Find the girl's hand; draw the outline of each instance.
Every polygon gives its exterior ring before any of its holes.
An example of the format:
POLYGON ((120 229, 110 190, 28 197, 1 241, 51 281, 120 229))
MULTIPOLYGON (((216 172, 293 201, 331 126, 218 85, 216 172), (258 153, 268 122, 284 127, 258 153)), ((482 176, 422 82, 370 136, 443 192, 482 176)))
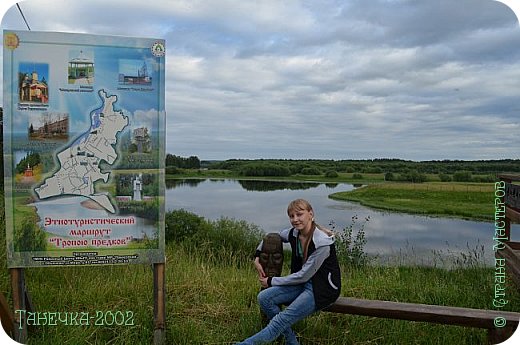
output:
POLYGON ((267 276, 266 275, 264 271, 262 266, 259 261, 259 257, 256 257, 254 261, 254 265, 258 273, 259 278, 263 278, 267 276))
POLYGON ((263 288, 268 288, 268 277, 260 277, 259 280, 262 287, 263 288))

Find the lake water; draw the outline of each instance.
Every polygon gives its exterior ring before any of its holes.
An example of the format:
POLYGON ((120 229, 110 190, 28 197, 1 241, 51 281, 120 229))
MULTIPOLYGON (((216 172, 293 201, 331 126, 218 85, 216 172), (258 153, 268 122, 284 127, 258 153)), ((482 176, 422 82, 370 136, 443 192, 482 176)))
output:
MULTIPOLYGON (((355 187, 349 184, 299 183, 257 181, 243 181, 224 179, 208 180, 176 180, 167 180, 166 201, 166 210, 183 209, 212 220, 222 217, 234 218, 258 225, 266 232, 276 232, 290 226, 286 212, 287 203, 296 198, 306 198, 313 206, 318 223, 327 226, 332 220, 336 225, 336 230, 342 229, 351 224, 353 215, 359 217, 353 229, 358 229, 363 223, 367 241, 365 252, 379 257, 382 262, 401 263, 415 263, 427 265, 445 265, 453 260, 448 258, 461 258, 461 253, 482 255, 488 265, 493 263, 493 244, 494 224, 490 222, 480 222, 449 218, 419 216, 375 210, 351 202, 337 201, 328 198, 328 194, 351 190, 355 187), (369 221, 365 223, 365 217, 369 217, 369 221)), ((512 239, 518 241, 519 225, 512 225, 512 239)))

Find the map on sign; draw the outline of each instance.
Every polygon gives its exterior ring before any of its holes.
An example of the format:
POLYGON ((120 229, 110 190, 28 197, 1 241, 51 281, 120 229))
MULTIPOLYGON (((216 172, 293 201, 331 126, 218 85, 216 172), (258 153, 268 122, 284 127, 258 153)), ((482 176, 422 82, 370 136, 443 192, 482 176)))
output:
POLYGON ((57 158, 60 166, 58 171, 44 181, 42 185, 34 189, 40 199, 68 195, 80 195, 91 199, 111 213, 115 213, 115 209, 106 193, 96 193, 94 186, 95 181, 102 180, 106 183, 110 177, 110 173, 101 171, 100 164, 103 160, 110 165, 115 162, 118 156, 114 147, 117 142, 117 134, 123 130, 128 124, 128 118, 120 111, 116 110, 114 105, 117 101, 117 96, 109 94, 102 88, 98 93, 102 101, 102 106, 90 113, 91 124, 89 130, 77 138, 65 149, 57 153, 57 158))

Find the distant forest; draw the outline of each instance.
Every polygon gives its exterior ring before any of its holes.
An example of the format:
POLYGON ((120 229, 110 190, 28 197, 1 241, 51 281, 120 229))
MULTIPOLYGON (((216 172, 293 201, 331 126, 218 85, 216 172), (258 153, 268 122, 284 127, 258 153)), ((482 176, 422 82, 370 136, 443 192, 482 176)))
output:
POLYGON ((328 170, 334 170, 338 172, 357 173, 384 173, 388 172, 401 173, 407 172, 411 170, 416 170, 420 173, 433 174, 438 174, 442 173, 453 174, 458 171, 469 171, 474 174, 507 173, 520 172, 520 160, 485 160, 471 161, 453 160, 431 161, 412 161, 397 159, 386 159, 351 160, 316 160, 266 159, 250 160, 234 159, 217 162, 210 162, 205 166, 210 169, 223 169, 236 171, 252 164, 272 164, 282 166, 288 168, 292 174, 302 173, 305 169, 313 168, 318 170, 322 173, 328 170))
POLYGON ((474 161, 452 160, 424 161, 411 161, 399 159, 336 160, 315 160, 271 159, 231 159, 223 161, 200 161, 198 157, 194 156, 187 158, 178 157, 168 154, 166 163, 167 173, 177 173, 172 170, 177 168, 188 169, 228 170, 238 175, 247 176, 281 176, 304 175, 323 175, 327 177, 337 177, 339 173, 366 174, 384 174, 386 180, 397 180, 417 182, 423 182, 428 180, 427 175, 438 175, 439 180, 443 181, 476 182, 493 182, 497 173, 520 173, 520 160, 507 159, 501 160, 480 160, 474 161))
POLYGON ((174 155, 168 153, 166 156, 165 162, 165 166, 168 167, 173 167, 187 169, 200 169, 201 167, 201 162, 198 157, 195 156, 191 156, 187 158, 182 157, 174 155))

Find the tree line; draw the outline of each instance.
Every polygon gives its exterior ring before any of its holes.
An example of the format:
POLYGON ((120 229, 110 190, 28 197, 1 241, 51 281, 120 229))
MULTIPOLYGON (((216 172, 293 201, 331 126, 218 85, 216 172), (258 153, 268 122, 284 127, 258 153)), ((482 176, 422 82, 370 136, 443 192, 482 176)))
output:
POLYGON ((225 169, 238 172, 246 169, 252 165, 275 165, 288 169, 291 174, 308 174, 325 173, 330 170, 331 171, 351 173, 385 173, 389 172, 401 174, 405 174, 414 171, 421 174, 453 174, 460 171, 467 171, 473 174, 491 174, 508 172, 512 173, 516 172, 520 172, 520 160, 507 159, 501 160, 484 160, 470 161, 456 160, 412 161, 397 159, 386 159, 351 160, 302 160, 280 159, 276 160, 266 159, 251 160, 235 159, 212 163, 208 168, 211 169, 225 169))
POLYGON ((196 156, 191 156, 187 158, 182 157, 174 155, 167 153, 165 163, 166 167, 173 167, 185 169, 199 169, 201 168, 201 164, 200 159, 196 156))
POLYGON ((167 167, 194 169, 200 169, 201 166, 210 169, 228 170, 237 175, 246 176, 278 176, 307 175, 322 175, 332 178, 337 177, 339 173, 352 173, 354 178, 362 179, 364 174, 384 174, 385 180, 396 181, 424 182, 428 180, 427 175, 438 175, 438 179, 444 182, 454 181, 459 182, 494 182, 496 173, 520 173, 520 160, 507 159, 499 160, 478 160, 474 161, 454 160, 413 161, 396 159, 338 160, 326 160, 260 159, 231 159, 223 161, 202 161, 197 157, 184 158, 168 154, 166 164, 168 173, 177 173, 167 167))

